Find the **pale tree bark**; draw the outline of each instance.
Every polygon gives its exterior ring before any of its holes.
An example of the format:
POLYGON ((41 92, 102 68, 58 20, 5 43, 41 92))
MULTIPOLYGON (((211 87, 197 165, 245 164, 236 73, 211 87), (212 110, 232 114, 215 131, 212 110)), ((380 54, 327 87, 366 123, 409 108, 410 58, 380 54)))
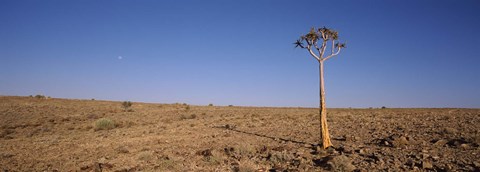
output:
POLYGON ((302 48, 307 49, 312 56, 319 62, 319 88, 320 86, 319 95, 320 100, 319 103, 319 107, 321 131, 321 135, 320 141, 324 149, 333 146, 331 142, 329 133, 328 129, 327 118, 327 113, 325 99, 324 71, 324 62, 329 59, 339 54, 340 50, 345 47, 345 43, 334 43, 338 38, 338 32, 328 29, 324 27, 316 31, 313 27, 309 33, 300 37, 300 39, 295 42, 296 46, 302 48), (327 46, 328 41, 331 41, 331 53, 325 57, 325 53, 327 46), (320 48, 318 45, 318 41, 322 41, 320 48), (313 52, 313 48, 317 49, 317 53, 313 52), (303 41, 308 45, 304 46, 303 41))
POLYGON ((327 112, 325 100, 325 95, 324 76, 324 68, 323 61, 320 61, 319 64, 319 87, 320 85, 319 96, 320 100, 319 105, 320 121, 321 127, 321 139, 322 145, 324 149, 333 146, 331 142, 329 132, 328 130, 327 117, 326 118, 327 112))

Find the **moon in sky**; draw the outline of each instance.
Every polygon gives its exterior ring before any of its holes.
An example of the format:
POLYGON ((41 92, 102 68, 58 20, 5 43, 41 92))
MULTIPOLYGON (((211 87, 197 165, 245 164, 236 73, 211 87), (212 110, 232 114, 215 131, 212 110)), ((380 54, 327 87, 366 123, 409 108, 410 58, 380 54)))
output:
POLYGON ((118 56, 118 58, 120 61, 123 57, 122 56, 118 56))

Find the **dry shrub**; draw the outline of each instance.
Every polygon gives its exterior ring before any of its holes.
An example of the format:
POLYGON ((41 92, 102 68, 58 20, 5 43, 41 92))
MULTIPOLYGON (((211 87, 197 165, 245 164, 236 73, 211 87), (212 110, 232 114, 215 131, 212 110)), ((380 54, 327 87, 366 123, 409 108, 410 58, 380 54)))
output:
POLYGON ((102 118, 98 120, 95 123, 95 128, 96 132, 98 130, 107 130, 115 128, 116 126, 113 120, 106 118, 102 118))
POLYGON ((46 99, 46 96, 42 95, 36 95, 35 98, 40 99, 46 99))
POLYGON ((122 107, 123 107, 125 111, 131 112, 134 111, 129 108, 132 106, 132 102, 128 101, 124 101, 123 103, 122 101, 122 107))
POLYGON ((138 159, 144 161, 149 161, 153 159, 154 157, 154 155, 152 151, 143 151, 145 152, 140 152, 138 155, 138 159))
POLYGON ((177 164, 174 160, 167 156, 165 156, 160 158, 160 162, 158 163, 158 167, 159 169, 157 170, 162 170, 162 171, 166 170, 170 170, 177 171, 176 168, 177 170, 177 164))

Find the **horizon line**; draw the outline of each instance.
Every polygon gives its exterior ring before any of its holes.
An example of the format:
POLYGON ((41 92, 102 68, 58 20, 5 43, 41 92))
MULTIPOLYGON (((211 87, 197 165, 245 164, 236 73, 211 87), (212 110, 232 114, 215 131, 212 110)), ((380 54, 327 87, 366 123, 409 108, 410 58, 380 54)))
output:
MULTIPOLYGON (((328 107, 326 108, 333 109, 480 109, 480 108, 466 107, 389 107, 383 106, 379 107, 375 107, 371 106, 373 107, 328 107), (384 107, 386 108, 381 108, 384 107)), ((23 97, 25 98, 34 97, 38 95, 44 96, 48 99, 57 99, 70 100, 93 101, 102 101, 117 102, 130 101, 128 100, 121 100, 103 99, 99 99, 91 98, 93 99, 83 98, 73 98, 57 97, 53 97, 39 94, 35 95, 6 95, 0 94, 0 97, 23 97)), ((258 108, 298 108, 313 109, 317 109, 320 107, 298 106, 269 106, 247 105, 226 105, 220 104, 222 105, 216 105, 212 103, 214 107, 215 106, 227 107, 231 106, 235 107, 258 108)), ((149 104, 183 104, 195 106, 207 106, 210 104, 190 104, 183 102, 152 102, 146 101, 148 102, 140 101, 132 101, 130 102, 149 104)))

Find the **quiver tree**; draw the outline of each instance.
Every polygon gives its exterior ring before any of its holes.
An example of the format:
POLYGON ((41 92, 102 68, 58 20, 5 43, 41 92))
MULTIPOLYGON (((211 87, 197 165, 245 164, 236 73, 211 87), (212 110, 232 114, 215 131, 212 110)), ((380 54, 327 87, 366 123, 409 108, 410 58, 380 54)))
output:
POLYGON ((330 140, 328 129, 327 121, 326 114, 327 116, 325 99, 324 76, 324 62, 329 59, 339 54, 342 48, 345 48, 345 43, 338 43, 338 32, 331 29, 325 27, 316 29, 317 28, 312 27, 309 33, 303 35, 294 43, 297 47, 308 50, 308 51, 319 63, 320 90, 319 95, 320 100, 319 104, 319 108, 321 129, 321 141, 324 149, 333 146, 330 140), (328 46, 331 51, 327 50, 328 46))

